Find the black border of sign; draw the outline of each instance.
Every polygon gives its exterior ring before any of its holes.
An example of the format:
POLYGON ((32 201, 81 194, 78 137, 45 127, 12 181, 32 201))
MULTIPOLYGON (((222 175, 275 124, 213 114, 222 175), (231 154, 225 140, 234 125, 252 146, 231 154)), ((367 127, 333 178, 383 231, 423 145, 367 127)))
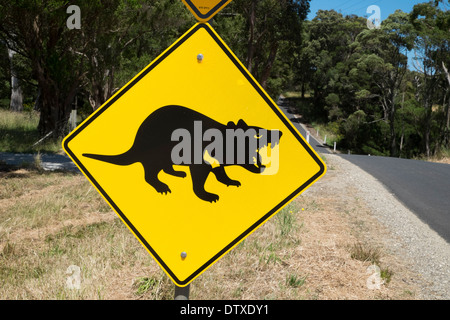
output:
POLYGON ((196 27, 182 37, 178 42, 151 64, 137 77, 131 82, 90 118, 76 129, 64 142, 64 148, 79 167, 96 187, 134 233, 151 253, 154 257, 178 285, 185 286, 223 255, 264 222, 318 178, 325 172, 325 167, 311 148, 299 135, 293 126, 284 116, 275 104, 271 100, 255 81, 249 73, 215 34, 209 24, 203 23, 198 23, 196 27), (124 94, 188 39, 201 28, 205 29, 221 48, 229 58, 251 84, 254 88, 282 121, 320 167, 320 170, 312 177, 261 218, 223 249, 208 261, 190 276, 183 281, 179 280, 129 220, 125 215, 72 152, 69 147, 69 142, 124 94))
POLYGON ((191 0, 185 0, 186 4, 194 11, 197 16, 201 19, 209 20, 210 19, 218 12, 219 8, 225 4, 228 0, 223 0, 218 3, 213 9, 209 10, 207 14, 205 15, 200 13, 200 12, 197 8, 192 2, 191 0))

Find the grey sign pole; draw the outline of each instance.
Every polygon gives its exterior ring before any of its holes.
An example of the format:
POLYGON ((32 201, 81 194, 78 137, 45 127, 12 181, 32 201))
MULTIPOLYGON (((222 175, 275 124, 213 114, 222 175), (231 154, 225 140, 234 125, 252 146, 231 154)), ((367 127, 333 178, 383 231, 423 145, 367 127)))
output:
POLYGON ((175 295, 174 299, 177 300, 189 300, 189 295, 190 285, 185 286, 187 287, 181 287, 175 286, 175 295))

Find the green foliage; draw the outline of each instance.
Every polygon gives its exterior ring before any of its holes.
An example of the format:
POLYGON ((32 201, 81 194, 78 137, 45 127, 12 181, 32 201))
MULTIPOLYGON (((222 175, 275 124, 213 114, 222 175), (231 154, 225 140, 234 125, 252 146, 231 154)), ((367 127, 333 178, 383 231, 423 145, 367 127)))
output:
MULTIPOLYGON (((410 14, 398 10, 382 22, 381 28, 369 30, 364 17, 346 16, 333 10, 319 10, 315 18, 305 22, 310 0, 234 0, 211 21, 212 25, 247 68, 275 100, 282 91, 297 90, 300 96, 292 100, 305 120, 328 129, 340 148, 363 153, 408 157, 414 157, 423 154, 430 155, 449 148, 450 132, 448 121, 450 94, 450 76, 449 39, 450 13, 439 4, 443 1, 426 2, 415 5, 410 14), (409 70, 407 54, 412 51, 418 58, 415 71, 409 70)), ((11 67, 6 45, 17 52, 12 61, 19 78, 24 98, 23 103, 26 111, 38 108, 40 112, 37 137, 52 131, 55 137, 67 134, 66 125, 72 106, 76 102, 81 119, 85 118, 168 47, 196 21, 180 0, 115 0, 95 1, 81 0, 76 3, 81 9, 81 31, 65 28, 68 2, 60 0, 44 1, 9 0, 0 4, 0 43, 5 44, 0 51, 0 108, 9 108, 11 67)), ((38 139, 22 137, 26 144, 38 139)))
POLYGON ((319 11, 314 19, 306 24, 306 35, 297 58, 297 67, 302 76, 295 79, 300 82, 303 97, 308 89, 312 99, 303 99, 298 103, 300 111, 306 120, 328 128, 332 125, 338 128, 336 133, 342 137, 337 144, 339 148, 357 153, 410 157, 447 147, 449 143, 449 129, 446 121, 449 111, 448 103, 450 82, 445 82, 444 64, 450 64, 448 38, 449 14, 431 3, 425 3, 415 6, 411 14, 398 10, 382 22, 381 29, 367 29, 365 19, 354 16, 345 16, 334 11, 319 11), (415 72, 408 69, 407 53, 412 50, 420 54, 422 71, 415 72))
POLYGON ((285 237, 289 235, 291 231, 293 231, 296 227, 296 218, 295 214, 298 212, 298 208, 295 205, 291 204, 285 208, 278 213, 276 217, 277 221, 277 225, 279 230, 279 233, 281 237, 285 237))
POLYGON ((273 98, 277 97, 287 85, 292 83, 294 75, 291 67, 294 63, 294 56, 302 42, 303 28, 303 23, 309 11, 309 0, 233 0, 225 10, 223 15, 219 15, 215 18, 218 33, 224 36, 224 41, 230 41, 229 45, 256 79, 268 92, 273 98), (237 23, 232 26, 225 20, 230 20, 237 23))
POLYGON ((23 61, 17 64, 24 67, 20 78, 24 80, 29 79, 35 90, 28 90, 24 93, 34 101, 38 100, 40 111, 39 133, 41 137, 51 131, 55 138, 65 134, 66 125, 75 96, 84 102, 88 102, 94 110, 103 103, 122 85, 126 82, 121 75, 122 70, 126 74, 137 71, 135 65, 126 62, 140 60, 144 56, 150 59, 146 64, 159 54, 193 22, 193 18, 180 1, 164 0, 159 1, 141 0, 76 1, 81 13, 81 30, 66 28, 66 19, 70 16, 66 13, 67 1, 30 1, 12 0, 0 3, 0 41, 16 51, 23 61), (119 69, 124 65, 130 66, 130 71, 119 69), (116 81, 117 74, 120 81, 116 81))
POLYGON ((144 277, 142 277, 135 280, 134 284, 135 290, 136 288, 135 294, 139 296, 143 295, 144 294, 153 289, 153 287, 157 285, 158 284, 158 280, 154 278, 144 277))
MULTIPOLYGON (((55 137, 66 134, 65 128, 75 96, 84 117, 104 103, 108 98, 175 41, 182 34, 196 22, 193 16, 180 1, 168 0, 115 0, 95 1, 81 0, 76 2, 81 12, 81 30, 66 28, 68 2, 60 0, 45 1, 41 0, 33 1, 12 0, 0 3, 0 40, 16 51, 20 73, 24 88, 24 96, 29 107, 36 102, 40 110, 39 134, 43 136, 51 131, 55 137)), ((275 98, 293 78, 293 71, 289 68, 293 51, 301 42, 301 27, 309 9, 309 0, 275 0, 251 1, 235 0, 211 22, 238 56, 275 98)), ((10 89, 8 83, 10 79, 8 59, 1 59, 0 72, 0 104, 7 108, 10 89)), ((6 47, 0 54, 7 57, 6 47)))
POLYGON ((304 277, 300 277, 297 275, 293 274, 289 274, 286 278, 286 285, 293 288, 298 288, 304 285, 306 281, 306 276, 304 277))
POLYGON ((393 271, 386 267, 387 268, 382 268, 380 271, 380 277, 384 282, 385 284, 389 284, 391 280, 393 275, 394 275, 393 271))

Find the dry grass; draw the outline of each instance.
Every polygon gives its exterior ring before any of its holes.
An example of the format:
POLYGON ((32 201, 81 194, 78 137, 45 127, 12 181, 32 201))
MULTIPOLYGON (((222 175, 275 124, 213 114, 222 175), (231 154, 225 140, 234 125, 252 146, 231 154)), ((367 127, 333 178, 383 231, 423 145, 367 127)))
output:
MULTIPOLYGON (((7 173, 0 173, 0 283, 0 298, 8 299, 172 299, 174 286, 140 244, 82 176, 59 173, 43 173, 21 170, 7 173), (72 264, 81 268, 80 289, 70 289, 66 282, 71 275, 66 273, 72 264)), ((378 240, 386 231, 371 218, 370 213, 351 187, 340 185, 339 176, 343 172, 329 164, 328 174, 280 213, 255 232, 193 282, 191 286, 191 299, 414 299, 418 290, 410 280, 413 276, 400 258, 390 255, 378 240), (368 268, 376 262, 381 269, 389 271, 390 278, 377 291, 367 288, 368 268), (355 257, 355 247, 360 246, 360 254, 370 248, 376 248, 376 259, 364 259, 355 257)))
POLYGON ((450 157, 441 157, 443 158, 438 158, 429 160, 429 161, 434 162, 448 164, 450 164, 450 157))

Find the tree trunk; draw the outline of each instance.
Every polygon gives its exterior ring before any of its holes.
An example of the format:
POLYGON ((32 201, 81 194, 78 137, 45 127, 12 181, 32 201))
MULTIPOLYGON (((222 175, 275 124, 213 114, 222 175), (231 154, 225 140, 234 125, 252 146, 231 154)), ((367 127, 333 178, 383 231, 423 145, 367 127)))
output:
POLYGON ((447 92, 443 95, 442 109, 443 115, 439 122, 439 140, 435 148, 435 154, 437 154, 442 146, 446 147, 448 146, 449 136, 448 138, 449 132, 449 119, 450 121, 449 112, 449 105, 450 105, 447 101, 447 97, 448 89, 447 92))
POLYGON ((305 84, 305 80, 302 80, 301 89, 301 98, 304 99, 305 97, 305 91, 306 89, 305 84))
POLYGON ((252 0, 250 7, 250 12, 248 13, 249 35, 248 43, 247 48, 247 55, 246 66, 249 72, 252 73, 252 69, 254 53, 255 48, 254 41, 255 32, 256 14, 256 1, 252 0))
POLYGON ((397 95, 396 93, 396 89, 394 86, 391 90, 391 94, 389 98, 389 104, 390 102, 389 110, 389 114, 390 136, 390 156, 395 158, 398 154, 396 137, 395 122, 396 109, 395 100, 397 95))
POLYGON ((442 66, 448 82, 449 84, 450 87, 450 74, 444 62, 442 62, 442 66))
POLYGON ((448 102, 447 103, 447 107, 445 112, 447 115, 447 123, 445 127, 445 128, 447 132, 447 134, 450 130, 450 101, 448 102))
POLYGON ((267 84, 267 80, 269 79, 277 54, 279 45, 277 44, 279 43, 274 43, 271 47, 270 53, 267 61, 265 65, 264 66, 264 70, 262 71, 262 75, 260 81, 261 86, 265 89, 266 89, 267 84))
POLYGON ((56 126, 58 122, 58 118, 57 109, 59 105, 58 93, 53 90, 51 90, 40 85, 41 89, 41 101, 40 118, 38 126, 38 132, 41 137, 47 135, 48 133, 52 133, 52 135, 56 135, 56 126))
POLYGON ((18 112, 23 111, 23 95, 22 91, 16 71, 15 66, 13 60, 14 55, 17 53, 10 49, 8 49, 9 58, 10 60, 11 82, 11 93, 10 106, 10 110, 18 112))
POLYGON ((89 101, 94 111, 98 109, 102 105, 112 96, 114 89, 114 68, 111 68, 111 70, 106 70, 102 79, 91 78, 92 85, 92 89, 89 95, 89 101))
POLYGON ((33 110, 38 111, 40 111, 41 105, 41 91, 42 90, 38 89, 38 93, 36 98, 35 101, 34 105, 33 110))
MULTIPOLYGON (((446 115, 446 125, 444 131, 444 137, 443 141, 445 145, 449 145, 450 136, 449 138, 450 130, 450 99, 446 104, 445 102, 446 94, 444 97, 444 102, 443 106, 444 110, 444 114, 446 115)), ((450 73, 447 68, 444 62, 442 62, 443 69, 447 79, 450 89, 450 73)))
POLYGON ((382 86, 379 87, 383 89, 382 91, 386 91, 386 93, 382 95, 381 100, 381 104, 384 114, 384 119, 388 122, 390 130, 389 142, 390 156, 394 158, 397 154, 396 132, 395 127, 395 115, 396 111, 395 106, 395 89, 391 89, 387 90, 382 86))
POLYGON ((94 111, 96 110, 102 105, 103 89, 100 83, 94 82, 92 86, 92 89, 88 99, 93 110, 94 111))
POLYGON ((63 91, 48 78, 46 82, 42 82, 43 77, 38 77, 42 80, 39 81, 40 93, 40 118, 38 126, 38 131, 40 136, 44 136, 51 132, 52 132, 52 137, 56 139, 65 135, 72 107, 72 103, 75 97, 78 84, 78 82, 73 83, 71 87, 67 91, 63 91))
POLYGON ((450 143, 450 100, 447 104, 446 111, 446 122, 445 135, 444 142, 447 147, 450 143))
MULTIPOLYGON (((402 114, 401 121, 401 135, 399 151, 400 157, 402 154, 403 149, 404 135, 404 127, 403 116, 402 114)), ((401 107, 403 111, 404 106, 405 96, 405 92, 403 92, 402 98, 402 102, 401 107)))
POLYGON ((424 127, 424 141, 425 153, 428 159, 431 155, 430 143, 431 125, 431 117, 432 113, 431 106, 428 100, 428 98, 425 103, 425 113, 426 115, 424 127))
POLYGON ((390 136, 390 156, 392 157, 396 157, 397 155, 397 145, 396 140, 395 121, 395 108, 394 106, 390 108, 389 116, 390 136))

